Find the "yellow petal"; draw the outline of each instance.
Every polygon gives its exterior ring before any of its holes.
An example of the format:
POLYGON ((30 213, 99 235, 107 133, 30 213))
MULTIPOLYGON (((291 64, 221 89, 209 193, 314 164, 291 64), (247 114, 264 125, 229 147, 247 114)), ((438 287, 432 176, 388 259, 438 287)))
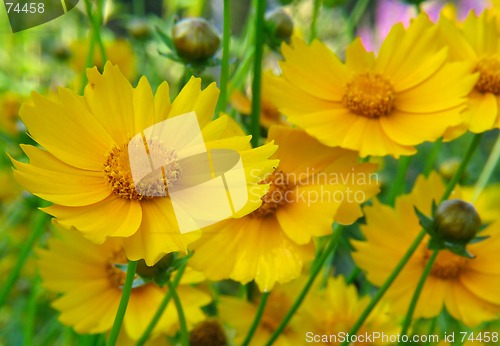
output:
POLYGON ((80 231, 85 237, 97 243, 102 243, 108 236, 125 237, 130 236, 138 230, 142 217, 141 205, 138 201, 125 199, 112 195, 102 201, 91 205, 79 207, 68 207, 56 205, 41 209, 56 218, 62 226, 67 228, 74 227, 80 231))
POLYGON ((162 82, 158 88, 154 97, 155 111, 154 113, 155 117, 154 122, 155 124, 162 121, 167 119, 171 107, 170 96, 169 86, 167 82, 162 82))
POLYGON ((134 115, 133 96, 133 89, 130 83, 123 75, 117 66, 115 66, 108 62, 105 66, 102 76, 95 67, 87 70, 88 84, 85 90, 84 96, 90 110, 95 117, 118 144, 119 145, 125 145, 135 135, 143 129, 136 128, 135 123, 135 116, 141 116, 141 114, 134 115))
POLYGON ((105 180, 102 172, 97 172, 79 169, 68 165, 57 159, 47 152, 38 148, 31 146, 23 145, 21 146, 30 159, 30 164, 27 164, 13 160, 15 168, 14 174, 19 183, 35 195, 54 203, 66 206, 82 206, 92 204, 100 201, 111 195, 111 189, 105 180))
POLYGON ((468 97, 467 108, 463 111, 462 115, 466 124, 468 124, 471 132, 476 133, 480 133, 494 128, 499 117, 499 111, 497 101, 497 96, 486 92, 485 94, 474 91, 468 97))
POLYGON ((32 94, 32 103, 26 103, 21 107, 20 116, 30 132, 31 136, 42 146, 60 160, 75 167, 98 171, 102 170, 103 156, 112 148, 114 141, 107 132, 88 110, 81 97, 68 90, 60 88, 59 93, 60 102, 54 102, 35 93, 32 94))
POLYGON ((127 257, 132 260, 144 259, 149 266, 153 265, 158 261, 166 254, 177 251, 183 252, 187 252, 187 245, 199 237, 198 232, 190 232, 182 235, 179 230, 174 211, 169 198, 155 198, 141 202, 142 212, 142 222, 138 230, 124 239, 125 250, 127 257))
POLYGON ((135 122, 134 127, 138 132, 148 127, 153 125, 155 120, 155 105, 152 91, 149 83, 146 77, 141 77, 137 86, 133 91, 133 114, 135 122))

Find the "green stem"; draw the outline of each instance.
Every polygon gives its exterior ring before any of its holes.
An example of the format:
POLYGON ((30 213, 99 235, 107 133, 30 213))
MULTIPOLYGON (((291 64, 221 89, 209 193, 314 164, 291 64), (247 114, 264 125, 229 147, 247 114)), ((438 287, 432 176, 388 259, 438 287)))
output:
MULTIPOLYGON (((355 335, 373 309, 394 281, 413 254, 418 247, 420 243, 426 235, 426 231, 422 229, 417 236, 403 257, 372 299, 370 303, 363 312, 349 332, 350 335, 355 335)), ((455 186, 463 174, 467 165, 469 162, 481 139, 482 134, 477 134, 473 139, 459 167, 452 178, 449 182, 443 195, 440 201, 441 202, 449 197, 455 186)), ((340 345, 345 346, 349 343, 346 341, 340 345)))
MULTIPOLYGON (((425 284, 427 278, 430 274, 434 263, 439 253, 439 248, 433 251, 424 268, 424 270, 419 280, 414 292, 404 321, 402 326, 401 335, 406 335, 410 326, 414 312, 420 296, 422 290, 425 284)), ((405 342, 401 341, 397 344, 402 346, 405 342)))
POLYGON ((260 144, 260 124, 261 102, 261 87, 262 67, 262 63, 264 48, 264 18, 266 6, 266 0, 257 0, 255 22, 255 50, 252 87, 252 96, 251 129, 251 133, 252 137, 251 142, 254 148, 260 144))
MULTIPOLYGON (((147 341, 151 333, 160 319, 169 302, 172 296, 170 289, 166 293, 164 298, 146 329, 136 344, 136 346, 143 346, 147 341)), ((187 265, 187 261, 185 261, 179 268, 173 281, 173 287, 177 287, 181 279, 187 265)))
POLYGON ((136 16, 141 17, 143 17, 145 14, 145 1, 143 0, 133 0, 133 12, 136 16))
POLYGON ((456 185, 463 175, 468 164, 473 154, 479 145, 483 135, 483 133, 479 134, 476 134, 473 138, 462 161, 459 166, 457 170, 448 184, 446 189, 440 201, 441 202, 447 199, 451 194, 456 185))
POLYGON ((426 161, 425 164, 423 172, 424 176, 428 176, 433 169, 442 145, 442 139, 438 139, 433 145, 429 153, 426 161))
POLYGON ((129 261, 126 276, 125 282, 122 289, 122 293, 118 308, 113 325, 108 338, 106 345, 109 346, 114 346, 116 343, 122 324, 130 297, 133 283, 137 266, 138 261, 129 261))
POLYGON ((25 322, 24 335, 24 341, 23 346, 29 346, 33 345, 34 337, 34 329, 37 312, 37 306, 38 308, 37 300, 39 295, 40 283, 40 277, 37 275, 34 280, 29 298, 28 305, 28 309, 27 318, 25 322))
POLYGON ((248 346, 259 325, 263 315, 270 292, 264 292, 261 296, 260 302, 255 316, 251 326, 245 339, 242 344, 242 346, 248 346))
POLYGON ((246 53, 243 58, 238 64, 238 66, 232 77, 228 87, 228 92, 229 96, 233 90, 242 88, 245 81, 245 76, 247 75, 252 63, 252 59, 254 56, 255 48, 251 47, 246 53))
POLYGON ((473 196, 471 200, 472 203, 476 202, 479 197, 490 179, 492 174, 498 163, 500 156, 500 134, 499 134, 493 148, 483 169, 478 179, 474 189, 473 196))
POLYGON ((321 1, 323 0, 314 0, 313 5, 313 10, 310 28, 310 32, 309 41, 310 43, 316 38, 317 34, 317 20, 319 12, 321 5, 321 1))
POLYGON ((14 266, 9 273, 6 279, 1 286, 0 291, 0 308, 5 303, 10 292, 12 288, 17 280, 22 269, 25 263, 30 255, 33 248, 37 241, 44 232, 46 228, 47 221, 49 220, 49 216, 47 214, 38 212, 34 221, 33 229, 28 238, 20 250, 19 256, 14 266))
MULTIPOLYGON (((359 329, 363 324, 373 309, 378 303, 388 289, 392 284, 411 257, 422 241, 426 234, 425 230, 421 230, 405 254, 401 259, 396 266, 393 271, 380 288, 360 316, 353 326, 349 331, 349 335, 355 335, 359 329)), ((340 345, 344 346, 348 345, 348 341, 346 341, 340 345)))
POLYGON ((231 24, 230 11, 230 0, 224 0, 223 9, 223 29, 222 52, 221 72, 220 79, 220 94, 217 107, 216 115, 219 116, 221 112, 225 112, 227 107, 227 98, 229 74, 230 41, 231 35, 230 28, 231 24))
POLYGON ((180 329, 181 345, 184 346, 189 346, 189 336, 185 317, 181 302, 179 297, 176 291, 176 288, 172 282, 168 279, 167 284, 168 288, 173 300, 177 310, 179 325, 180 329))
POLYGON ((336 224, 336 226, 330 239, 330 241, 325 250, 321 252, 321 256, 319 260, 315 261, 311 270, 310 276, 304 287, 291 307, 280 324, 271 336, 269 340, 266 344, 266 346, 270 346, 276 341, 279 336, 284 330, 291 319, 300 306, 307 295, 312 285, 322 268, 324 263, 328 259, 330 254, 335 250, 338 244, 340 238, 342 234, 342 229, 343 229, 341 225, 336 224))
POLYGON ((355 2, 355 5, 346 23, 346 30, 349 40, 352 40, 355 36, 355 32, 354 32, 359 22, 369 3, 369 0, 359 0, 355 2))
MULTIPOLYGON (((433 335, 434 333, 435 328, 437 323, 437 316, 432 319, 431 324, 427 333, 427 335, 433 335)), ((431 343, 431 339, 429 338, 427 342, 426 341, 425 346, 429 346, 431 343)))
POLYGON ((397 174, 394 182, 389 191, 388 196, 387 204, 393 206, 395 202, 397 196, 401 194, 405 189, 405 185, 406 177, 411 161, 411 156, 404 156, 399 159, 398 165, 397 174))

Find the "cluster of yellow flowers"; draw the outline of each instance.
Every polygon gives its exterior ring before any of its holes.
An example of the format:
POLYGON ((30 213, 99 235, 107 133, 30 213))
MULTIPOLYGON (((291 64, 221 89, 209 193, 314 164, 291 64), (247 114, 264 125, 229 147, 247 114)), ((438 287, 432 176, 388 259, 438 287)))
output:
MULTIPOLYGON (((53 204, 41 209, 52 216, 56 236, 48 242, 48 249, 39 250, 38 266, 46 288, 62 294, 52 305, 61 312, 60 321, 81 333, 107 333, 111 328, 120 300, 129 261, 138 261, 142 268, 137 271, 120 338, 120 345, 141 339, 168 289, 148 279, 148 273, 175 254, 176 259, 188 262, 177 288, 193 338, 213 327, 201 309, 213 301, 208 286, 192 284, 230 279, 245 284, 254 281, 261 292, 271 294, 252 345, 264 345, 291 307, 305 279, 301 276, 321 249, 321 237, 332 234, 332 224, 351 225, 364 216, 363 239, 352 241, 354 261, 374 286, 382 286, 421 229, 415 208, 432 218, 432 203, 438 203, 445 194, 445 184, 437 173, 419 177, 410 193, 398 197, 393 207, 372 198, 381 191, 376 166, 369 157, 390 155, 395 158, 417 154, 416 146, 424 142, 451 141, 469 131, 477 134, 500 127, 500 20, 488 11, 478 16, 472 12, 462 24, 442 17, 435 25, 422 13, 406 28, 395 24, 377 54, 366 51, 359 38, 347 47, 344 62, 317 39, 309 45, 297 36, 282 46, 281 74, 265 73, 266 99, 274 104, 289 123, 269 127, 267 142, 254 149, 238 123, 225 114, 213 119, 219 91, 214 83, 202 90, 200 78, 191 78, 171 103, 169 85, 163 82, 154 94, 145 76, 133 87, 118 67, 108 62, 101 73, 95 68, 87 70, 88 84, 82 96, 62 87, 54 99, 34 93, 20 110, 20 117, 37 145, 21 145, 30 163, 13 160, 16 180, 31 193, 53 204), (131 139, 153 125, 189 112, 195 112, 206 148, 233 150, 240 155, 245 171, 247 193, 251 197, 235 216, 190 233, 181 232, 170 196, 149 196, 137 191, 130 165, 128 146, 131 139)), ((500 222, 497 208, 479 199, 476 206, 486 228, 480 232, 490 238, 467 247, 477 257, 470 259, 445 250, 440 251, 422 291, 413 317, 432 318, 445 310, 469 328, 500 317, 500 267, 494 261, 500 247, 500 222)), ((284 345, 321 341, 330 344, 341 344, 315 337, 349 331, 370 300, 362 296, 341 277, 317 280, 308 296, 278 340, 284 345)), ((386 294, 386 301, 367 318, 363 331, 397 334, 399 318, 405 312, 431 254, 426 236, 386 294)), ((228 297, 217 299, 220 319, 236 329, 236 342, 242 342, 257 308, 251 303, 228 297)), ((161 334, 174 335, 179 327, 174 301, 169 303, 152 332, 152 341, 161 334)), ((450 198, 473 199, 467 191, 456 188, 450 198)), ((164 171, 163 180, 150 182, 161 187, 170 184, 164 171)))

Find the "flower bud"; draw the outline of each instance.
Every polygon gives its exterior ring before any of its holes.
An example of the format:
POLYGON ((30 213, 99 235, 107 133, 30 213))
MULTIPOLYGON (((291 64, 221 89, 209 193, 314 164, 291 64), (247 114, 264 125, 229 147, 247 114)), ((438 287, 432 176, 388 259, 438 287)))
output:
POLYGON ((465 244, 474 238, 479 230, 481 225, 481 221, 479 216, 473 205, 464 201, 456 199, 451 200, 446 200, 440 204, 435 214, 434 222, 436 233, 446 241, 465 244))
POLYGON ((293 22, 289 15, 281 8, 277 8, 277 9, 267 12, 265 16, 265 26, 268 37, 269 45, 272 47, 279 47, 282 41, 289 42, 291 37, 293 33, 293 22))
POLYGON ((212 57, 219 48, 220 44, 220 40, 219 33, 213 25, 203 18, 187 18, 178 22, 173 26, 172 33, 172 40, 177 53, 182 58, 189 62, 201 62, 212 57))
POLYGON ((136 38, 137 39, 144 39, 150 36, 151 32, 150 28, 148 24, 145 20, 138 19, 130 22, 127 27, 128 31, 132 37, 136 38))

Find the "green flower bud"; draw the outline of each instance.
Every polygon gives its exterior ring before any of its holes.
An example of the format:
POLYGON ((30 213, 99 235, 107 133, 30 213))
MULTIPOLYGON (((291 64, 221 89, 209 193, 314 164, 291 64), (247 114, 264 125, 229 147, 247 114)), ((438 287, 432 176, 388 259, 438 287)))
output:
POLYGON ((150 36, 151 32, 151 30, 148 24, 145 20, 137 19, 130 22, 127 27, 129 34, 133 37, 137 39, 144 39, 150 36))
POLYGON ((448 242, 466 244, 474 238, 479 230, 481 225, 481 221, 479 216, 473 205, 464 201, 456 199, 451 200, 447 200, 441 203, 436 211, 434 221, 435 230, 442 239, 448 242))
POLYGON ((266 31, 268 35, 268 43, 272 48, 279 47, 282 41, 289 42, 293 32, 294 25, 292 20, 288 14, 281 8, 277 8, 277 9, 267 12, 265 16, 265 25, 266 31))
POLYGON ((176 23, 172 29, 172 40, 177 53, 180 57, 184 59, 188 62, 201 62, 212 57, 219 48, 220 44, 220 35, 217 29, 213 25, 203 18, 186 18, 176 23))

